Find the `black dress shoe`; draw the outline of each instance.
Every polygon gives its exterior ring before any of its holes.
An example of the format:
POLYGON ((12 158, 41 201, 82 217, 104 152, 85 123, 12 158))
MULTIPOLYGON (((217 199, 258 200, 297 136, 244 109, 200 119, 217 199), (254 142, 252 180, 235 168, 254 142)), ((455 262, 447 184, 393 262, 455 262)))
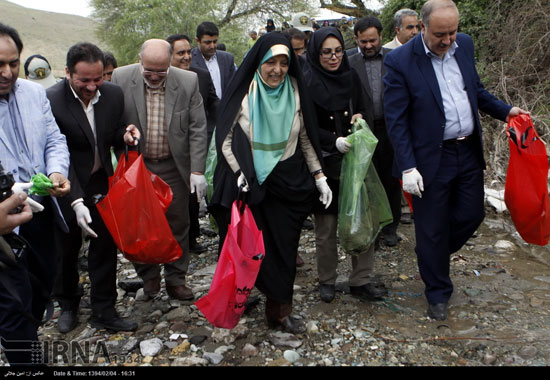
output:
POLYGON ((448 304, 446 303, 440 303, 436 304, 429 304, 427 313, 430 318, 437 320, 445 320, 447 317, 447 308, 448 304))
POLYGON ((396 246, 401 239, 398 236, 395 232, 390 232, 388 233, 384 233, 383 236, 383 240, 385 245, 391 247, 392 247, 396 246))
POLYGON ((76 327, 78 322, 77 313, 74 311, 62 310, 57 322, 58 326, 59 333, 67 333, 71 331, 76 327))
POLYGON ((195 241, 190 241, 189 250, 191 253, 200 254, 206 251, 208 249, 204 246, 199 244, 195 241))
POLYGON ((304 220, 302 228, 306 230, 312 230, 314 229, 314 225, 309 219, 305 219, 307 220, 304 220))
POLYGON ((129 320, 125 320, 117 316, 109 319, 101 318, 92 316, 91 321, 91 326, 95 328, 105 329, 117 332, 120 331, 135 331, 137 328, 137 323, 133 321, 129 320))
POLYGON ((304 322, 291 316, 287 316, 280 321, 278 320, 272 321, 268 321, 269 328, 280 328, 284 331, 293 334, 301 334, 306 332, 306 326, 304 322))
POLYGON ((134 293, 138 291, 141 288, 143 288, 144 284, 143 280, 139 279, 121 279, 123 280, 118 280, 118 287, 126 291, 126 292, 130 292, 134 293))
POLYGON ((333 284, 320 284, 320 297, 322 301, 329 303, 335 298, 335 285, 333 284))
POLYGON ((361 286, 350 286, 350 294, 364 301, 374 301, 383 299, 383 297, 387 295, 388 291, 383 283, 368 283, 361 286))

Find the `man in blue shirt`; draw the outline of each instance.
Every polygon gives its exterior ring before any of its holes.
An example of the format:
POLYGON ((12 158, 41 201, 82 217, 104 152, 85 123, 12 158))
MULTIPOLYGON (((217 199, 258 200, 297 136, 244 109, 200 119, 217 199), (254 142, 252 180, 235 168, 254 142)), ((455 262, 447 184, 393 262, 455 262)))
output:
POLYGON ((23 45, 16 30, 0 23, 0 161, 6 172, 11 173, 16 183, 28 183, 33 175, 39 173, 45 174, 53 181, 53 187, 49 192, 49 196, 32 197, 44 207, 43 211, 35 214, 32 220, 20 227, 17 233, 27 241, 31 249, 27 249, 13 270, 18 272, 12 278, 12 283, 22 302, 18 302, 10 293, 0 289, 0 335, 3 339, 2 345, 10 363, 32 363, 31 351, 12 351, 10 343, 16 340, 25 340, 27 345, 37 340, 36 332, 38 326, 36 322, 42 319, 46 307, 47 297, 52 289, 56 271, 58 235, 59 228, 67 232, 67 227, 60 212, 56 197, 62 197, 70 192, 70 183, 67 178, 69 167, 69 154, 65 137, 60 131, 53 117, 45 91, 41 85, 19 78, 20 58, 23 45), (30 282, 30 274, 38 279, 39 285, 30 282))
POLYGON ((423 7, 421 13, 422 32, 408 43, 386 55, 384 63, 387 71, 385 78, 384 105, 387 129, 395 152, 394 175, 403 179, 403 189, 412 194, 415 219, 416 249, 420 274, 426 286, 425 291, 428 302, 428 317, 440 320, 446 319, 448 303, 453 290, 450 274, 450 254, 458 251, 477 229, 484 217, 484 187, 483 172, 485 165, 483 154, 482 131, 478 113, 478 109, 502 121, 511 116, 527 112, 504 103, 485 90, 476 71, 472 38, 458 32, 459 12, 452 0, 430 0, 423 7))

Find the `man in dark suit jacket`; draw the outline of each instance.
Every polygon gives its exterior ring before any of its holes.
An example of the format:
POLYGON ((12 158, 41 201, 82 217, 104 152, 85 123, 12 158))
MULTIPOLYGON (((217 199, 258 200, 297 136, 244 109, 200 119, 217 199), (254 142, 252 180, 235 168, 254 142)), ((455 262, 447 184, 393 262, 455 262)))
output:
POLYGON ((236 70, 233 54, 223 51, 217 50, 217 43, 219 35, 219 31, 215 24, 208 22, 203 22, 197 27, 196 40, 198 47, 192 50, 192 58, 191 67, 196 67, 208 70, 210 74, 215 87, 218 98, 221 99, 224 91, 227 87, 233 76, 236 70))
MULTIPOLYGON (((197 73, 199 84, 199 91, 203 99, 203 104, 207 120, 207 133, 208 137, 207 142, 209 145, 215 127, 216 115, 216 111, 219 101, 212 81, 208 71, 198 67, 191 67, 192 60, 191 51, 191 40, 187 35, 181 34, 176 34, 168 37, 166 40, 172 47, 172 52, 171 65, 182 69, 191 71, 197 73)), ((200 254, 208 249, 200 244, 196 241, 200 235, 199 214, 199 203, 195 194, 191 194, 189 198, 189 215, 190 219, 189 242, 189 248, 190 252, 200 254)))
POLYGON ((446 319, 448 303, 453 290, 450 274, 450 255, 459 250, 472 235, 484 218, 483 145, 478 109, 502 121, 511 116, 527 112, 504 103, 485 90, 476 71, 473 42, 469 36, 457 32, 458 28, 459 14, 455 4, 450 0, 430 0, 421 8, 422 33, 401 47, 387 54, 385 61, 386 70, 384 100, 385 114, 389 135, 395 151, 394 175, 402 177, 404 190, 412 194, 415 218, 416 250, 420 274, 426 286, 425 291, 428 302, 428 317, 440 320, 446 319))
POLYGON ((392 175, 393 157, 393 149, 387 133, 384 117, 383 96, 383 85, 382 78, 385 73, 383 62, 384 57, 390 50, 382 48, 382 25, 379 19, 375 17, 366 17, 359 20, 354 27, 355 38, 361 53, 349 56, 349 63, 359 76, 364 95, 365 108, 371 111, 366 116, 366 121, 379 141, 373 157, 373 162, 385 190, 392 212, 393 222, 384 227, 380 235, 385 245, 394 246, 398 244, 399 239, 397 231, 401 215, 401 186, 398 180, 392 175))
POLYGON ((118 331, 132 331, 137 327, 136 323, 121 319, 115 311, 117 249, 95 206, 93 195, 106 194, 108 190, 108 177, 113 175, 110 151, 111 146, 122 147, 124 143, 135 145, 133 137, 139 138, 139 132, 135 126, 126 127, 123 123, 124 99, 121 89, 117 86, 103 81, 103 53, 97 46, 87 43, 78 43, 69 49, 67 56, 66 78, 47 90, 53 114, 62 133, 66 136, 70 154, 69 178, 72 184, 71 192, 59 203, 69 226, 69 234, 62 241, 62 256, 53 294, 62 308, 58 323, 59 331, 66 334, 77 326, 77 312, 81 295, 78 285, 79 279, 77 261, 82 242, 82 230, 91 237, 88 255, 88 267, 91 283, 92 326, 118 331))

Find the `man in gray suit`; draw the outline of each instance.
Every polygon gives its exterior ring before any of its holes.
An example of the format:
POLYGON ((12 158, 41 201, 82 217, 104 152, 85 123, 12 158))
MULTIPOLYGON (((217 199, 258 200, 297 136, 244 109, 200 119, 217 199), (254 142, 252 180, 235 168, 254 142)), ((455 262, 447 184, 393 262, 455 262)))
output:
POLYGON ((236 70, 233 55, 225 51, 217 50, 217 43, 219 35, 218 27, 211 22, 203 22, 197 27, 196 40, 198 47, 192 50, 192 60, 191 67, 196 67, 205 69, 209 71, 216 90, 216 94, 221 100, 224 91, 227 87, 233 76, 236 70))
MULTIPOLYGON (((181 300, 190 300, 194 298, 192 291, 186 286, 185 279, 189 262, 189 224, 188 205, 189 193, 196 192, 199 202, 205 194, 206 186, 204 175, 207 147, 206 119, 196 73, 170 66, 172 51, 170 44, 164 40, 152 39, 144 43, 139 54, 140 62, 115 69, 111 80, 123 89, 125 101, 125 118, 127 124, 135 124, 143 137, 140 143, 147 168, 169 184, 174 195, 172 203, 166 212, 166 216, 171 229, 183 252, 182 257, 174 263, 164 263, 166 289, 169 296, 181 300)), ((135 264, 136 270, 144 282, 144 291, 146 295, 153 296, 159 292, 161 278, 159 265, 135 264)))
POLYGON ((359 20, 354 27, 354 35, 361 52, 349 57, 350 66, 357 72, 360 77, 367 109, 373 110, 367 117, 367 123, 379 141, 373 157, 373 162, 387 195, 392 210, 393 222, 382 230, 381 236, 386 246, 395 246, 399 239, 396 233, 401 214, 401 187, 399 181, 392 176, 393 154, 393 149, 387 134, 384 118, 383 99, 383 85, 382 78, 385 73, 383 63, 384 55, 391 50, 382 48, 382 23, 375 17, 366 17, 359 20))

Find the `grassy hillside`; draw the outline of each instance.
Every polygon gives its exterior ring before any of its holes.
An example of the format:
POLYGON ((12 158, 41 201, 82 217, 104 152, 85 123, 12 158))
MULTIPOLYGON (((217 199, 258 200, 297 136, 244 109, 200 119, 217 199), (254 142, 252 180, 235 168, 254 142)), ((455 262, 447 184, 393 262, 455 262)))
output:
POLYGON ((0 0, 0 21, 17 29, 23 41, 24 47, 21 62, 21 76, 24 76, 23 64, 28 56, 39 53, 48 59, 56 76, 63 77, 64 73, 66 53, 70 46, 77 42, 86 41, 94 43, 101 47, 95 34, 95 24, 93 20, 84 17, 36 10, 25 8, 4 0, 0 0))

